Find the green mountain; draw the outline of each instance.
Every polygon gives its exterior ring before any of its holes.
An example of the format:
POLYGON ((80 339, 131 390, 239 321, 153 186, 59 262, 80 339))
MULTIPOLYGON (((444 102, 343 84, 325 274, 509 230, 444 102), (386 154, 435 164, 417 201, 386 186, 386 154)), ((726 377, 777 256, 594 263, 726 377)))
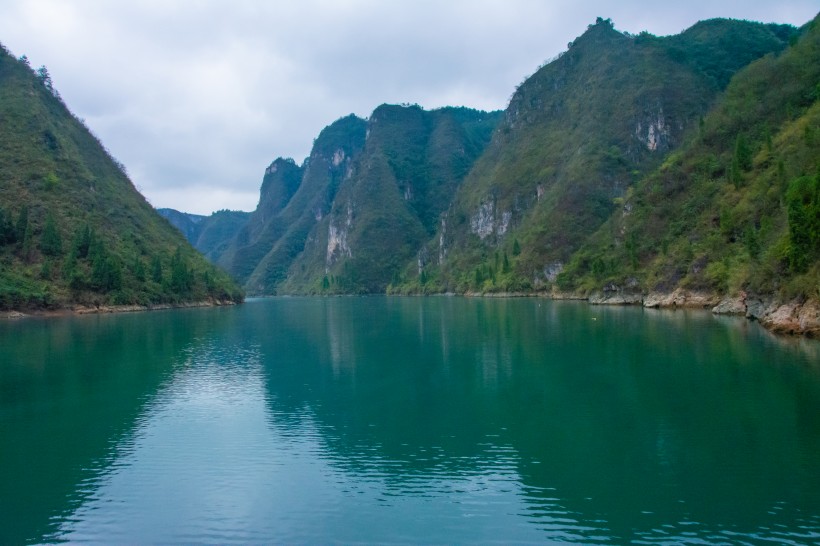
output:
POLYGON ((204 215, 193 214, 179 211, 169 208, 157 208, 157 212, 167 220, 184 235, 193 246, 198 238, 202 228, 202 222, 208 217, 204 215))
POLYGON ((720 19, 701 22, 678 35, 665 37, 617 32, 609 20, 600 19, 558 56, 518 86, 503 114, 456 108, 426 111, 416 106, 379 106, 367 121, 349 115, 326 128, 316 140, 311 156, 301 167, 291 160, 278 159, 266 171, 258 207, 224 252, 219 262, 253 293, 456 293, 534 292, 613 303, 709 305, 758 317, 780 314, 780 323, 804 332, 820 313, 820 64, 817 20, 800 29, 789 26, 720 19))
POLYGON ((310 231, 329 211, 340 184, 349 171, 351 158, 359 154, 366 138, 366 121, 351 115, 334 122, 323 130, 315 141, 311 154, 300 167, 291 159, 276 159, 266 170, 260 194, 260 203, 252 214, 246 226, 242 228, 218 263, 247 287, 250 293, 275 294, 277 284, 284 279, 290 266, 303 249, 310 231))
POLYGON ((266 170, 258 207, 219 263, 240 280, 251 293, 343 293, 382 292, 408 261, 435 232, 441 212, 449 205, 453 194, 488 141, 500 115, 461 108, 446 108, 427 112, 417 106, 379 106, 367 121, 348 115, 324 129, 315 142, 310 156, 300 168, 292 160, 278 159, 266 170))
POLYGON ((587 238, 609 219, 628 192, 640 179, 652 172, 698 128, 701 119, 713 105, 732 75, 741 67, 764 55, 784 49, 796 28, 728 20, 703 21, 680 35, 662 38, 644 34, 632 36, 616 31, 610 21, 599 18, 568 50, 519 85, 489 146, 458 190, 434 239, 426 247, 426 255, 439 257, 425 266, 422 274, 416 264, 409 265, 397 291, 526 291, 547 289, 587 238))
POLYGON ((60 308, 75 305, 139 305, 204 301, 242 301, 242 291, 224 274, 205 261, 168 222, 161 218, 136 190, 121 167, 80 120, 71 114, 55 91, 45 67, 33 72, 24 58, 16 59, 0 48, 0 233, 0 309, 60 308))
POLYGON ((617 204, 617 210, 597 232, 587 239, 558 280, 560 287, 585 293, 608 287, 610 292, 621 292, 628 286, 639 292, 670 292, 675 289, 699 290, 729 295, 773 295, 780 301, 820 299, 820 25, 817 18, 803 29, 801 38, 780 55, 769 54, 736 74, 715 106, 691 132, 678 152, 668 156, 662 166, 640 180, 617 204))
POLYGON ((212 263, 218 263, 220 259, 237 233, 246 225, 250 217, 250 213, 241 211, 222 210, 214 212, 209 216, 199 215, 181 212, 171 208, 161 208, 156 211, 165 218, 184 235, 188 241, 212 263))
POLYGON ((457 188, 485 147, 501 115, 462 108, 445 108, 428 112, 417 106, 382 105, 374 111, 368 121, 367 139, 360 156, 353 159, 349 175, 342 183, 329 213, 319 221, 309 235, 304 251, 297 259, 281 289, 290 293, 383 293, 390 282, 396 280, 409 259, 423 263, 430 258, 418 251, 438 228, 440 216, 448 207, 457 188))

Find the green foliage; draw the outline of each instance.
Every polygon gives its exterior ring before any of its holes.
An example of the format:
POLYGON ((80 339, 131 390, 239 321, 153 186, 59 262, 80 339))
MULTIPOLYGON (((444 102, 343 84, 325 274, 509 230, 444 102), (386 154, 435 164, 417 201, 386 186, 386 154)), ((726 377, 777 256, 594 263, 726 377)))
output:
POLYGON ((789 185, 786 196, 788 213, 789 246, 787 257, 790 269, 794 272, 799 273, 805 272, 811 264, 817 262, 820 257, 820 174, 811 177, 805 176, 793 180, 789 185))
MULTIPOLYGON (((144 283, 147 279, 147 275, 144 263, 140 257, 134 256, 132 264, 131 271, 135 280, 140 283, 144 283)), ((206 270, 206 275, 209 272, 206 270)))
POLYGON ((736 138, 734 153, 731 168, 731 180, 736 185, 741 185, 743 182, 743 173, 752 168, 752 152, 746 139, 745 135, 741 133, 736 138))
POLYGON ((41 251, 44 255, 53 257, 61 255, 63 250, 62 246, 62 237, 56 226, 53 214, 48 214, 45 225, 41 236, 40 247, 41 251))
POLYGON ((161 284, 163 281, 163 271, 162 262, 159 256, 155 255, 152 260, 151 269, 151 277, 154 283, 161 284))
POLYGON ((194 278, 193 271, 189 269, 181 253, 181 248, 178 248, 171 260, 170 267, 170 287, 173 292, 184 295, 189 293, 193 286, 194 278))
POLYGON ((93 256, 92 261, 92 268, 90 286, 93 290, 104 293, 108 293, 122 288, 122 268, 118 260, 107 253, 104 249, 100 248, 93 256))
POLYGON ((628 214, 616 212, 574 255, 559 278, 562 290, 599 290, 607 281, 621 285, 634 276, 644 290, 671 291, 678 287, 734 293, 743 291, 787 298, 816 296, 820 280, 820 228, 817 181, 820 153, 812 132, 820 125, 820 105, 814 92, 820 76, 820 25, 805 26, 803 37, 779 56, 766 56, 736 74, 721 97, 677 153, 639 182, 622 205, 628 214))
POLYGON ((59 179, 54 172, 50 172, 50 173, 46 175, 43 179, 45 189, 50 191, 55 189, 59 183, 59 179))

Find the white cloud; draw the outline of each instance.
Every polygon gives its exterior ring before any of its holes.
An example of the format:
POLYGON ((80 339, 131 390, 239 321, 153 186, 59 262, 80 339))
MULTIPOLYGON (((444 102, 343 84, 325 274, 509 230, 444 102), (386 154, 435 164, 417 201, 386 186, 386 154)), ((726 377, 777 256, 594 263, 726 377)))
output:
POLYGON ((126 165, 135 183, 154 205, 202 213, 226 207, 254 209, 264 168, 277 156, 291 156, 300 162, 309 152, 310 144, 324 126, 351 112, 365 117, 380 103, 418 103, 428 108, 457 104, 486 109, 503 108, 515 86, 545 60, 558 54, 598 16, 613 18, 617 28, 630 32, 677 33, 701 19, 720 16, 802 24, 816 15, 815 0, 769 2, 694 0, 688 3, 588 2, 521 0, 423 0, 402 3, 373 0, 302 0, 298 2, 158 0, 121 3, 102 0, 5 0, 0 27, 0 41, 18 55, 26 53, 35 67, 45 63, 69 107, 89 125, 116 157, 126 165))

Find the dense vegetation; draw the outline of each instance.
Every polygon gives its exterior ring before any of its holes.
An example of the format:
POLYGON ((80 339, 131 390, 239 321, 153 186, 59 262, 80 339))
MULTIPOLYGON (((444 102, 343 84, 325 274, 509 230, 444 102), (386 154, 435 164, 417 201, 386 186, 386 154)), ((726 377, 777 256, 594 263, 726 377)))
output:
POLYGON ((636 284, 643 290, 668 290, 677 286, 734 294, 744 291, 761 294, 776 294, 783 299, 820 297, 820 27, 816 20, 805 27, 802 37, 780 55, 767 55, 736 75, 715 107, 704 118, 680 151, 668 157, 660 169, 640 181, 619 203, 618 212, 576 253, 559 282, 563 287, 590 291, 611 282, 617 285, 636 284))
POLYGON ((367 121, 352 116, 344 117, 325 128, 316 140, 310 156, 301 167, 289 159, 277 159, 267 168, 261 191, 259 206, 218 261, 253 293, 344 293, 383 292, 420 248, 435 232, 441 212, 447 207, 461 181, 485 147, 500 115, 461 108, 446 108, 427 112, 416 105, 381 105, 367 121))
POLYGON ((435 234, 441 213, 448 207, 457 188, 485 147, 501 113, 489 113, 463 108, 446 108, 428 112, 417 106, 382 105, 375 110, 368 121, 368 138, 361 155, 352 161, 349 176, 342 184, 329 212, 311 233, 304 251, 295 262, 282 289, 287 292, 330 293, 384 292, 389 283, 397 278, 409 260, 423 263, 429 257, 416 254, 426 241, 435 234))
POLYGON ((205 261, 168 222, 161 218, 136 190, 120 166, 82 123, 68 111, 52 84, 46 68, 32 70, 25 58, 15 59, 4 49, 0 49, 0 222, 0 309, 60 308, 75 304, 96 305, 174 303, 207 300, 242 300, 241 290, 224 274, 205 261))
POLYGON ((679 36, 660 38, 643 33, 635 37, 617 32, 609 20, 599 19, 558 58, 544 66, 519 86, 490 145, 461 186, 437 236, 426 248, 446 258, 427 267, 421 275, 410 265, 395 290, 477 292, 548 290, 577 250, 611 217, 636 183, 654 171, 696 130, 733 73, 759 56, 784 49, 797 29, 791 27, 724 20, 701 22, 679 36))
POLYGON ((268 294, 276 292, 276 286, 286 278, 288 269, 303 250, 309 234, 316 224, 328 213, 341 183, 347 174, 351 159, 360 153, 366 139, 366 121, 351 115, 334 122, 323 130, 315 142, 309 158, 300 167, 291 159, 278 158, 267 169, 263 181, 259 204, 246 225, 239 232, 219 261, 222 266, 247 287, 250 292, 268 294))

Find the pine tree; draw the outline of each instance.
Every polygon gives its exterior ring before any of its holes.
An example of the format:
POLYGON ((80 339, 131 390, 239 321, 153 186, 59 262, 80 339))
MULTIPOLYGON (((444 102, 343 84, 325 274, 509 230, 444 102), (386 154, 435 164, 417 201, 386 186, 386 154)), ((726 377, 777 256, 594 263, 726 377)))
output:
POLYGON ((77 229, 72 244, 72 251, 76 256, 78 258, 87 258, 95 238, 95 235, 90 227, 87 223, 77 229))
POLYGON ((135 257, 133 264, 131 268, 134 279, 141 283, 146 281, 146 272, 145 267, 142 261, 139 257, 135 257))
POLYGON ((184 294, 190 291, 192 287, 193 276, 191 271, 188 268, 182 256, 181 247, 178 247, 176 252, 172 258, 171 263, 171 270, 170 287, 172 291, 178 294, 184 294))
POLYGON ((62 239, 60 234, 56 227, 53 215, 49 213, 41 236, 40 247, 42 252, 47 256, 59 256, 62 252, 62 239))
POLYGON ((735 145, 735 149, 732 163, 730 177, 732 182, 737 186, 743 184, 743 177, 742 173, 749 170, 752 165, 752 151, 748 144, 746 136, 742 133, 737 136, 735 145))

